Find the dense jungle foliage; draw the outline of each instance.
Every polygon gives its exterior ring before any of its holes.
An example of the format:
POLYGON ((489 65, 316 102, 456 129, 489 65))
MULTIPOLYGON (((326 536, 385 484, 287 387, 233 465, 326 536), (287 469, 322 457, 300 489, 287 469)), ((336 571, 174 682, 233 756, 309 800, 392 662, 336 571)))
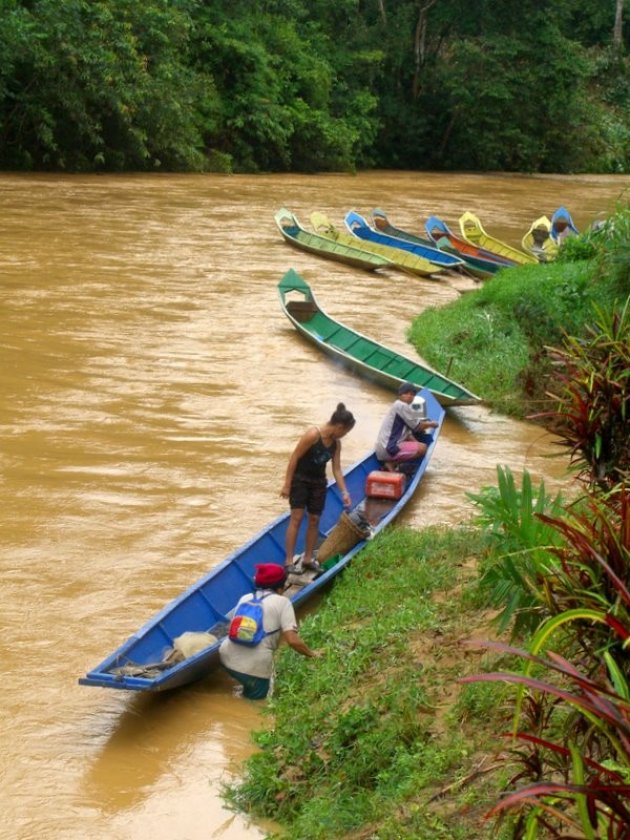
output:
POLYGON ((320 171, 380 168, 554 172, 630 172, 630 62, 622 26, 623 0, 504 0, 499 6, 491 0, 265 0, 144 0, 0 0, 0 168, 20 170, 110 171, 320 171))

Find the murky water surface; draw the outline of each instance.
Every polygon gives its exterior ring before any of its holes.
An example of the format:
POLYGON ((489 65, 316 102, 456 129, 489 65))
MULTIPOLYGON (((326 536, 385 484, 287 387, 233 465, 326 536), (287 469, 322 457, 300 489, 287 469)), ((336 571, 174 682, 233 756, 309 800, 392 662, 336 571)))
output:
MULTIPOLYGON (((106 838, 110 840, 237 840, 264 837, 264 830, 223 808, 220 791, 252 749, 249 734, 261 722, 256 705, 232 699, 230 682, 218 675, 185 690, 153 698, 77 686, 77 678, 102 659, 162 606, 286 508, 279 494, 288 454, 307 424, 324 422, 341 399, 359 420, 342 447, 346 466, 369 450, 392 395, 333 365, 299 337, 280 311, 276 285, 289 266, 301 271, 330 315, 410 355, 404 334, 412 317, 426 306, 440 306, 458 297, 455 287, 389 272, 376 276, 293 251, 282 241, 272 216, 284 204, 306 221, 312 209, 324 210, 338 225, 351 207, 366 214, 378 205, 396 226, 420 231, 427 216, 436 212, 455 229, 462 210, 476 210, 489 232, 517 245, 533 219, 566 204, 580 229, 608 210, 630 184, 628 177, 522 177, 373 173, 365 175, 242 177, 187 176, 58 177, 0 175, 1 317, 0 413, 2 482, 0 627, 3 641, 1 837, 13 840, 106 838)), ((421 490, 403 518, 411 525, 459 521, 471 512, 464 493, 494 480, 496 463, 527 470, 557 487, 564 482, 563 463, 549 459, 551 440, 538 429, 473 407, 452 411, 421 490)))

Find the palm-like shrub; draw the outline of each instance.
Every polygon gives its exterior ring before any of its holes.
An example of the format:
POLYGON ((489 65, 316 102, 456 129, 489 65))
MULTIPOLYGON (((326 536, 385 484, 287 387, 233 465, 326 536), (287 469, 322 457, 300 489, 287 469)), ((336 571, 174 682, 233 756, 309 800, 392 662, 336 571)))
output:
MULTIPOLYGON (((561 514, 539 510, 533 515, 543 526, 556 532, 555 541, 545 533, 541 556, 532 545, 527 557, 542 557, 533 574, 521 575, 520 583, 527 583, 532 604, 544 605, 548 612, 534 632, 527 651, 487 642, 488 647, 521 658, 523 670, 476 675, 463 681, 502 681, 518 685, 511 756, 519 765, 511 781, 512 789, 489 814, 517 811, 515 837, 532 839, 538 837, 625 840, 630 837, 630 498, 628 483, 630 465, 629 398, 630 356, 630 302, 623 307, 609 316, 601 314, 585 340, 567 338, 564 347, 553 354, 559 368, 552 428, 568 451, 578 477, 586 486, 585 498, 561 514), (549 650, 552 642, 562 656, 549 650)), ((514 580, 499 563, 494 572, 503 571, 505 591, 514 580)), ((503 520, 496 521, 495 529, 504 528, 503 520)))
POLYGON ((476 523, 483 528, 488 538, 488 554, 483 562, 479 590, 487 606, 498 609, 497 623, 501 633, 511 624, 514 637, 533 630, 550 607, 545 581, 553 574, 558 565, 557 559, 550 549, 560 545, 561 537, 558 531, 541 518, 542 514, 559 515, 562 510, 562 497, 549 495, 542 480, 535 491, 530 474, 525 469, 519 489, 510 468, 498 465, 497 470, 497 487, 484 487, 479 494, 467 494, 477 508, 476 523))
POLYGON ((586 340, 568 337, 563 348, 551 351, 557 368, 557 382, 554 392, 548 395, 558 403, 555 412, 546 414, 551 430, 560 440, 560 444, 569 449, 570 459, 580 478, 590 483, 595 483, 604 491, 621 482, 627 482, 630 475, 630 435, 628 431, 630 419, 630 296, 622 309, 609 315, 600 312, 595 327, 589 329, 586 340))
POLYGON ((520 686, 515 706, 515 728, 511 758, 517 760, 520 769, 511 779, 512 787, 526 780, 531 783, 510 793, 489 813, 494 816, 508 810, 519 810, 515 837, 535 838, 543 827, 547 836, 622 840, 630 826, 630 589, 630 494, 624 488, 603 498, 591 499, 583 508, 556 519, 542 514, 541 518, 564 537, 562 544, 552 549, 559 563, 553 577, 544 583, 549 603, 557 613, 539 624, 527 652, 498 643, 484 643, 490 649, 520 657, 525 663, 522 672, 495 672, 466 678, 462 681, 503 681, 520 686), (540 655, 553 641, 567 653, 561 656, 548 650, 546 658, 540 655), (541 668, 551 673, 551 679, 540 678, 541 668))

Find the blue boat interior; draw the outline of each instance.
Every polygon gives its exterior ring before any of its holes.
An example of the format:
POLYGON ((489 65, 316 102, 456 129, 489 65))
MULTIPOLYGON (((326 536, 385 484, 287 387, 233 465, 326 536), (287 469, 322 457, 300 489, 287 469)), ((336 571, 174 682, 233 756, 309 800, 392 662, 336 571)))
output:
MULTIPOLYGON (((166 607, 99 666, 79 681, 85 685, 97 685, 119 688, 159 690, 161 680, 168 680, 168 671, 161 675, 135 676, 119 672, 127 666, 137 666, 139 670, 159 667, 173 647, 175 640, 184 633, 195 632, 212 633, 219 641, 226 634, 231 612, 242 595, 252 590, 256 563, 265 562, 284 563, 284 541, 290 514, 285 514, 236 551, 173 602, 166 607)), ((373 454, 352 467, 345 476, 346 484, 355 505, 365 498, 367 479, 370 473, 381 466, 373 454)), ((325 507, 320 522, 320 539, 324 539, 337 523, 344 508, 341 496, 335 483, 330 482, 325 507)), ((325 578, 335 572, 333 567, 328 573, 304 586, 302 591, 290 596, 296 606, 325 582, 325 578)), ((304 522, 296 546, 298 552, 303 551, 306 522, 304 522)), ((394 503, 383 507, 380 513, 382 519, 389 519, 394 503)), ((175 671, 181 667, 190 668, 189 661, 172 666, 170 670, 175 671)), ((208 656, 207 651, 200 655, 202 660, 208 656)), ((380 530, 377 522, 374 530, 380 530)))
POLYGON ((462 260, 457 257, 444 253, 435 248, 414 243, 379 232, 370 227, 365 219, 353 210, 345 215, 345 223, 350 232, 362 239, 370 241, 412 253, 440 266, 458 266, 462 264, 462 260))

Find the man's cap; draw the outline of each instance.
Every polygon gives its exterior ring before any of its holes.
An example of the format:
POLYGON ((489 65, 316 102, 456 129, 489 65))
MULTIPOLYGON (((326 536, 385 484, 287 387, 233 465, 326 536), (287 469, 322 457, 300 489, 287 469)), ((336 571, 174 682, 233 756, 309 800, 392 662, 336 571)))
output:
POLYGON ((270 587, 277 586, 285 582, 287 575, 285 568, 282 565, 270 563, 256 565, 254 582, 257 587, 270 587))
POLYGON ((418 393, 420 388, 412 383, 407 381, 407 382, 402 383, 398 389, 398 395, 402 395, 406 393, 413 393, 414 395, 418 393))

